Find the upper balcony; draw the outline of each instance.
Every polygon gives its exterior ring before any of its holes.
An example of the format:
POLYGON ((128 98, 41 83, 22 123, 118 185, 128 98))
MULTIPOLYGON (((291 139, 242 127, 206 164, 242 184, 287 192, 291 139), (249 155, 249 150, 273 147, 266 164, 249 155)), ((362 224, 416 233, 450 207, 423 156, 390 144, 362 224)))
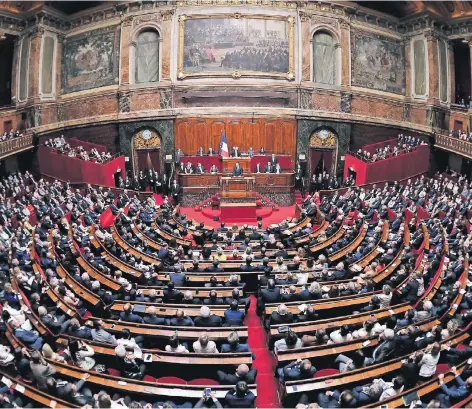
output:
POLYGON ((452 137, 442 134, 436 134, 436 139, 435 146, 441 149, 443 149, 472 159, 472 142, 462 140, 457 137, 452 137))
POLYGON ((1 142, 0 143, 0 159, 4 159, 4 158, 17 153, 30 149, 34 147, 33 142, 34 138, 32 133, 17 138, 1 142))

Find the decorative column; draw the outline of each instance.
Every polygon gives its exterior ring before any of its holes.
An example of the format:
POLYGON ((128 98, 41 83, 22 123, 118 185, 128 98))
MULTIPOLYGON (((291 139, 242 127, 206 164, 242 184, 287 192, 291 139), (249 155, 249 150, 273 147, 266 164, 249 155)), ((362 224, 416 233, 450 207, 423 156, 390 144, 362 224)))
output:
POLYGON ((427 42, 428 59, 429 77, 429 95, 427 103, 429 105, 439 105, 439 70, 438 47, 437 34, 433 28, 428 28, 430 29, 425 30, 425 35, 427 42))
POLYGON ((301 23, 301 40, 302 44, 301 63, 301 81, 309 82, 311 79, 311 65, 310 56, 312 56, 313 44, 313 40, 310 35, 310 25, 311 15, 306 12, 300 11, 299 16, 301 23))
POLYGON ((133 18, 132 16, 127 16, 122 19, 121 26, 121 51, 120 55, 121 61, 121 72, 120 85, 128 85, 130 82, 130 76, 134 74, 130 72, 130 55, 131 37, 133 18))
POLYGON ((11 88, 11 99, 13 104, 16 104, 17 100, 17 94, 18 90, 17 88, 19 69, 20 52, 21 38, 20 36, 17 36, 14 41, 14 49, 12 65, 11 88))
POLYGON ((341 79, 340 83, 342 87, 348 87, 351 85, 350 80, 350 54, 351 50, 350 43, 350 25, 349 21, 343 19, 339 19, 341 38, 340 42, 341 50, 341 79))
POLYGON ((411 49, 411 37, 406 35, 403 39, 405 54, 405 96, 408 100, 411 98, 412 90, 412 86, 411 82, 412 72, 411 49))
MULTIPOLYGON (((453 104, 456 103, 455 88, 455 69, 454 54, 454 50, 453 45, 451 41, 446 41, 446 44, 448 56, 448 69, 449 93, 449 102, 453 104)), ((469 48, 470 50, 470 45, 469 48)))
POLYGON ((31 39, 29 62, 28 81, 28 92, 29 100, 33 100, 34 103, 39 103, 39 87, 40 65, 40 61, 41 45, 42 37, 45 31, 43 27, 39 26, 35 26, 32 32, 31 39))

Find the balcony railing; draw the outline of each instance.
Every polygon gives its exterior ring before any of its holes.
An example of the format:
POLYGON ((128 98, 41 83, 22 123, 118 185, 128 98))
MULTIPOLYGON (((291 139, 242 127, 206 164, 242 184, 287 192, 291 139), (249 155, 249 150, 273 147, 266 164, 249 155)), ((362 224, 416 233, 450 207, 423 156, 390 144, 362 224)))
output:
POLYGON ((0 159, 11 155, 28 149, 33 148, 33 134, 29 134, 24 136, 2 142, 0 142, 0 159))
POLYGON ((472 158, 472 142, 465 141, 457 138, 439 134, 436 134, 436 142, 435 144, 438 148, 443 149, 465 156, 472 158))

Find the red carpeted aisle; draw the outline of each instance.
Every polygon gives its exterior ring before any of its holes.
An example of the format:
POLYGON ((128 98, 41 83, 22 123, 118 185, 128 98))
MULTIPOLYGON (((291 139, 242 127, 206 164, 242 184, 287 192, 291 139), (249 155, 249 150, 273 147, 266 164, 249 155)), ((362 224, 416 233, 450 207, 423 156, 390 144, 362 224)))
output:
POLYGON ((251 294, 251 305, 247 314, 246 323, 248 327, 248 343, 256 358, 252 366, 258 370, 256 381, 257 387, 257 392, 256 407, 261 408, 280 408, 281 404, 278 395, 278 380, 274 377, 275 365, 275 359, 273 355, 269 350, 266 344, 266 333, 263 327, 261 320, 256 313, 256 298, 251 294))

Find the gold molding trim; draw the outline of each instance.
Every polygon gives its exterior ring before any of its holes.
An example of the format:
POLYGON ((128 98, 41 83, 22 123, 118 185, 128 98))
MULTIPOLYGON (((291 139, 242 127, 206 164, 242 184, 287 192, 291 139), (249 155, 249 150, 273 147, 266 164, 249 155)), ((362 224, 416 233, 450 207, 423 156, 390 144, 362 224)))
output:
POLYGON ((276 79, 284 79, 290 81, 295 80, 295 18, 291 16, 269 15, 259 14, 246 14, 238 13, 207 14, 189 15, 180 15, 178 20, 179 24, 178 45, 178 55, 177 80, 183 80, 187 78, 206 78, 221 77, 237 79, 244 77, 252 77, 276 79), (230 18, 239 19, 243 18, 254 19, 287 21, 288 25, 289 61, 289 71, 286 73, 273 73, 246 71, 242 71, 187 73, 184 70, 184 31, 185 21, 192 19, 208 19, 211 18, 230 18))

